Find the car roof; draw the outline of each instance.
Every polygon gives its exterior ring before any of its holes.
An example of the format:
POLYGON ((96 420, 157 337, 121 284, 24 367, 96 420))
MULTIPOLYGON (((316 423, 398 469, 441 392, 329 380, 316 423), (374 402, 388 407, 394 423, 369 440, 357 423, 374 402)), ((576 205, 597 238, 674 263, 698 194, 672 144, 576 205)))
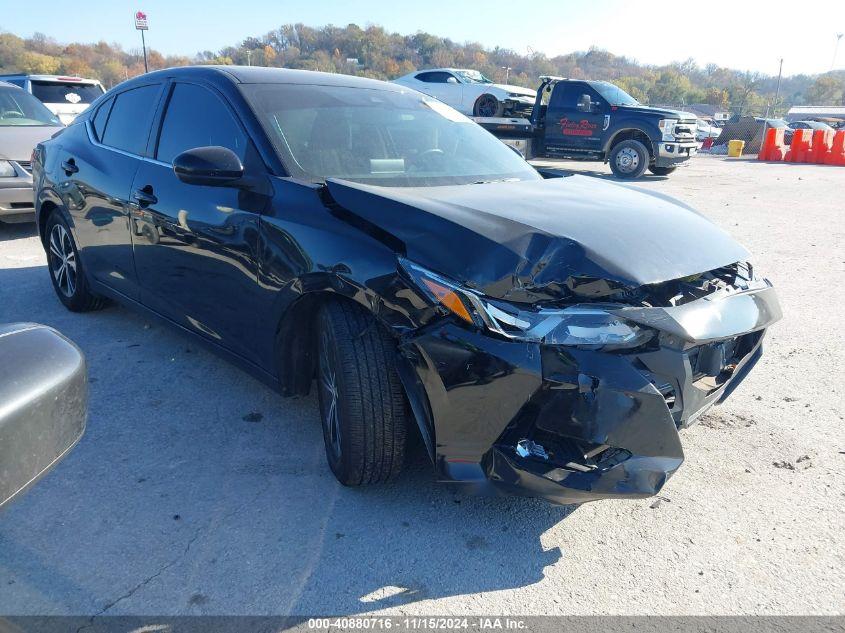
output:
POLYGON ((224 79, 236 84, 298 84, 379 89, 400 92, 406 88, 378 80, 348 75, 295 69, 274 68, 251 66, 202 65, 194 66, 175 67, 151 72, 134 78, 119 85, 126 86, 136 83, 142 83, 154 78, 204 78, 210 80, 224 79))

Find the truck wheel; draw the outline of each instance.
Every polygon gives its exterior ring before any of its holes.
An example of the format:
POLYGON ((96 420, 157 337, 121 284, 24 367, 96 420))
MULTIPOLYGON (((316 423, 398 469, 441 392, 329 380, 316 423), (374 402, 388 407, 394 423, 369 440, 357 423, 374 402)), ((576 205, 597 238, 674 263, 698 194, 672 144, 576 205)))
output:
POLYGON ((384 482, 397 476, 403 466, 407 434, 407 411, 404 393, 396 368, 396 347, 389 334, 361 307, 349 303, 334 301, 324 305, 319 313, 318 346, 318 391, 325 449, 330 468, 340 483, 347 486, 384 482))
POLYGON ((644 144, 639 141, 631 139, 623 141, 614 146, 610 154, 609 161, 611 169, 615 176, 622 179, 635 179, 641 177, 649 165, 650 158, 649 153, 644 144))
POLYGON ((45 248, 48 260, 48 266, 52 283, 57 296, 66 308, 74 312, 82 312, 98 310, 105 306, 105 299, 91 292, 89 288, 72 234, 65 220, 58 211, 53 211, 48 220, 46 228, 46 241, 45 248))
POLYGON ((662 176, 667 176, 673 172, 678 168, 676 167, 661 167, 653 165, 649 167, 649 171, 655 175, 662 176))
POLYGON ((494 96, 490 94, 484 94, 477 99, 474 108, 474 116, 481 117, 501 117, 505 106, 494 96))

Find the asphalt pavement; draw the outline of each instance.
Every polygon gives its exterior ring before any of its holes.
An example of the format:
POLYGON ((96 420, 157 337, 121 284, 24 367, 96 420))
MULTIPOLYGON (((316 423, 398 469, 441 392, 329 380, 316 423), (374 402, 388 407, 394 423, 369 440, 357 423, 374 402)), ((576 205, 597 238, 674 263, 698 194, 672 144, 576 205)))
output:
MULTIPOLYGON (((74 451, 28 494, 0 514, 0 614, 143 614, 355 614, 373 612, 424 614, 828 614, 845 612, 845 397, 845 299, 845 167, 780 164, 702 156, 668 178, 646 177, 637 185, 676 196, 698 208, 751 249, 758 272, 773 279, 786 315, 769 333, 763 359, 726 404, 709 412, 698 425, 681 434, 687 461, 656 499, 602 501, 578 507, 558 507, 525 498, 475 498, 435 481, 428 459, 417 450, 404 474, 393 484, 355 489, 339 486, 325 463, 315 396, 287 399, 173 331, 117 306, 87 315, 67 312, 52 293, 43 251, 31 226, 0 226, 0 322, 35 321, 56 327, 83 348, 90 366, 90 412, 87 433, 74 451)), ((609 178, 609 169, 595 163, 558 163, 584 173, 609 178)))

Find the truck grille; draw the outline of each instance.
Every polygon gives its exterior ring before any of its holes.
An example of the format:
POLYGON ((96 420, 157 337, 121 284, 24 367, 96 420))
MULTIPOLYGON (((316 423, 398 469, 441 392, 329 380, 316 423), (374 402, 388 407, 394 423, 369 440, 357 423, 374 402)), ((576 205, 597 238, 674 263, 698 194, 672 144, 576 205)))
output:
POLYGON ((682 121, 675 125, 674 132, 676 139, 680 141, 691 140, 695 140, 695 136, 697 127, 695 122, 682 121))

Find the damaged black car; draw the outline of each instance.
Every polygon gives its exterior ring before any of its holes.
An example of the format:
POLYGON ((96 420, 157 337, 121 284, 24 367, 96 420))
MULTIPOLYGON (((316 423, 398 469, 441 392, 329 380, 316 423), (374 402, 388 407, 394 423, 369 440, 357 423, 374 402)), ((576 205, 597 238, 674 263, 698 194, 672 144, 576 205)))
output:
POLYGON ((328 464, 343 485, 388 481, 401 470, 410 436, 417 429, 441 479, 464 483, 480 492, 512 492, 564 503, 654 495, 684 461, 679 432, 731 393, 760 358, 765 331, 782 314, 772 285, 755 271, 744 248, 695 211, 672 199, 615 182, 538 171, 482 128, 441 102, 401 86, 356 77, 266 68, 198 67, 156 71, 123 83, 104 95, 56 137, 38 146, 33 157, 38 223, 56 296, 72 311, 97 310, 111 299, 158 317, 198 339, 289 396, 317 390, 328 464))

